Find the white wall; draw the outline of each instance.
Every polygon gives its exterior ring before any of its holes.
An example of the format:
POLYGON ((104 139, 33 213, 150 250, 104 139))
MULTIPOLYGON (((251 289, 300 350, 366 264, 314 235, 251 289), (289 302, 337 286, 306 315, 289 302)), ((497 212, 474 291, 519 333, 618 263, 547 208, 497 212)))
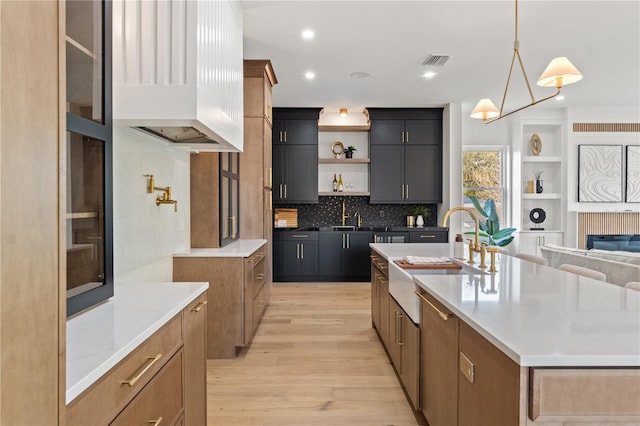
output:
POLYGON ((116 281, 172 281, 172 253, 190 248, 190 161, 188 152, 133 129, 124 127, 114 127, 113 140, 114 256, 114 275, 116 281), (178 212, 174 212, 172 204, 156 206, 155 200, 161 193, 157 191, 153 194, 147 193, 147 179, 144 174, 154 174, 156 186, 172 186, 172 198, 178 200, 178 212))

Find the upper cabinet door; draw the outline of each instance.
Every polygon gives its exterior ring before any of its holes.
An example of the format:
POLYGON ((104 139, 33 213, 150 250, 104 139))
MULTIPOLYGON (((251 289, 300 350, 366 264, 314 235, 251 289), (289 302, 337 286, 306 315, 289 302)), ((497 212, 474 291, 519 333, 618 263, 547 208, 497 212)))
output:
POLYGON ((411 203, 442 203, 442 162, 441 147, 434 145, 413 145, 409 144, 405 146, 404 171, 405 193, 405 201, 411 203))
POLYGON ((404 190, 404 171, 403 146, 399 145, 380 145, 371 147, 370 180, 370 203, 395 203, 404 202, 403 198, 404 190))
POLYGON ((402 144, 404 141, 404 120, 386 119, 380 119, 376 120, 372 120, 370 128, 370 141, 372 145, 383 144, 402 144))
POLYGON ((442 145, 442 124, 441 120, 406 120, 404 130, 405 128, 404 143, 413 145, 417 144, 442 145))
POLYGON ((318 129, 317 120, 284 120, 283 131, 280 141, 280 143, 302 145, 317 145, 318 141, 318 129))

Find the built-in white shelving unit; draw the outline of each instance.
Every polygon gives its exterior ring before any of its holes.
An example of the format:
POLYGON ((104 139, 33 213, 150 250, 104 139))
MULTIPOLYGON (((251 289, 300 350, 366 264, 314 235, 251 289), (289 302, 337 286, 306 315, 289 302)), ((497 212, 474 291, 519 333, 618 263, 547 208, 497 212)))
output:
POLYGON ((512 146, 514 157, 513 190, 513 206, 514 222, 519 230, 519 246, 518 251, 533 254, 540 255, 540 247, 546 244, 562 244, 565 226, 566 204, 566 187, 563 158, 566 145, 566 134, 565 125, 562 119, 523 119, 514 123, 512 146), (543 209, 545 220, 537 225, 530 220, 530 212, 535 209, 543 209), (542 148, 538 155, 534 154, 530 145, 531 138, 534 134, 538 135, 542 143, 542 148), (537 172, 541 172, 542 184, 542 193, 536 193, 535 184, 537 172), (534 181, 532 193, 527 181, 534 181), (544 228, 539 230, 531 228, 544 228))
POLYGON ((342 126, 332 125, 330 126, 319 126, 318 149, 318 191, 320 196, 369 196, 369 126, 358 125, 342 126), (356 148, 353 158, 349 159, 342 156, 337 159, 330 148, 335 141, 341 141, 345 148, 351 145, 356 148), (333 192, 332 185, 334 174, 338 176, 342 174, 343 185, 344 189, 342 192, 333 192))

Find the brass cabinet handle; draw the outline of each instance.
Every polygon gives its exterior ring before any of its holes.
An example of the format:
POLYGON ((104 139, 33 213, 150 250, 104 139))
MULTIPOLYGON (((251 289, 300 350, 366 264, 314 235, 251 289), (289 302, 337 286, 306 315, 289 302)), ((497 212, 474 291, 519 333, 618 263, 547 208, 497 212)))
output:
POLYGON ((435 235, 420 235, 420 238, 435 238, 435 235))
MULTIPOLYGON (((405 197, 406 198, 408 199, 409 197, 409 184, 404 185, 406 186, 405 197)), ((408 139, 407 140, 408 142, 408 139)))
POLYGON ((473 384, 474 382, 475 370, 475 366, 471 360, 461 351, 459 354, 459 370, 468 381, 473 384))
POLYGON ((293 235, 293 238, 308 238, 308 235, 304 234, 296 234, 298 235, 293 235))
POLYGON ((255 277, 259 280, 262 280, 263 279, 265 275, 262 273, 259 274, 255 277))
POLYGON ((378 267, 381 269, 387 269, 388 267, 387 265, 383 264, 378 264, 378 267))
POLYGON ((426 298, 424 296, 421 292, 417 291, 416 290, 415 294, 432 308, 442 319, 446 321, 447 320, 454 317, 454 315, 445 313, 440 310, 426 298))
POLYGON ((264 256, 264 253, 259 253, 255 256, 259 257, 257 258, 260 259, 264 258, 265 254, 264 256))
MULTIPOLYGON (((284 187, 284 197, 286 200, 287 196, 287 185, 285 182, 284 187)), ((285 143, 286 141, 286 136, 285 138, 285 143)))
POLYGON ((404 132, 406 133, 406 135, 405 142, 408 143, 409 141, 409 131, 404 132))
POLYGON ((154 420, 148 420, 147 423, 153 425, 153 426, 157 426, 160 425, 163 420, 163 418, 161 415, 158 419, 154 420))
POLYGON ((403 314, 400 312, 395 311, 396 319, 396 343, 399 347, 403 345, 402 338, 402 322, 403 314))
POLYGON ((286 144, 287 140, 287 132, 285 129, 284 134, 284 141, 286 144))
POLYGON ((203 302, 198 303, 198 305, 190 310, 192 312, 196 312, 196 313, 200 311, 208 303, 207 301, 203 301, 203 302))
POLYGON ((150 370, 155 363, 162 357, 162 354, 159 354, 154 357, 148 357, 146 365, 132 378, 128 380, 121 381, 120 383, 128 385, 129 387, 133 387, 138 380, 146 373, 150 370))

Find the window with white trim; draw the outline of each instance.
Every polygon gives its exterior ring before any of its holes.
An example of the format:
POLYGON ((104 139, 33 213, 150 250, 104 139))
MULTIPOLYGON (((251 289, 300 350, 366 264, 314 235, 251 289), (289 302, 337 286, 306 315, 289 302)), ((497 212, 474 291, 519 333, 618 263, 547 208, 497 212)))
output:
MULTIPOLYGON (((487 199, 493 199, 496 205, 496 209, 500 220, 500 227, 504 229, 506 216, 505 212, 507 204, 505 186, 506 179, 505 172, 506 151, 504 146, 465 146, 462 153, 463 173, 462 177, 463 193, 463 205, 476 210, 469 197, 475 196, 483 208, 487 199)), ((464 223, 465 230, 472 230, 474 226, 473 219, 465 214, 464 223)))

